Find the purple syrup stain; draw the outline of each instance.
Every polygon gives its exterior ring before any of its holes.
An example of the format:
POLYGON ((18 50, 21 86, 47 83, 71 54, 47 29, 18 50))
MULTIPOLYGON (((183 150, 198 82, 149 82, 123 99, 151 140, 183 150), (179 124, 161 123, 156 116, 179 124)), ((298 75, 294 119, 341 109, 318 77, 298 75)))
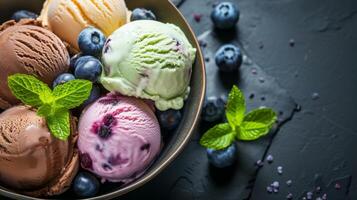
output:
POLYGON ((97 122, 95 122, 92 126, 91 131, 92 133, 97 134, 101 125, 97 122))
POLYGON ((137 176, 137 172, 134 172, 130 177, 130 178, 135 179, 137 176))
POLYGON ((194 12, 193 17, 196 22, 200 22, 202 17, 204 16, 201 14, 195 13, 194 12))
POLYGON ((173 39, 176 41, 176 46, 179 47, 181 45, 179 41, 177 39, 173 39))
POLYGON ((106 105, 113 105, 113 106, 117 105, 120 101, 120 100, 114 97, 109 97, 111 98, 105 98, 98 101, 100 103, 106 105))
POLYGON ((115 155, 117 156, 110 156, 109 161, 108 159, 108 163, 112 165, 113 166, 125 164, 130 160, 127 158, 122 158, 120 154, 115 155))
POLYGON ((107 163, 103 163, 102 166, 102 167, 105 171, 112 170, 112 167, 108 164, 107 163))
POLYGON ((104 46, 104 53, 107 53, 110 49, 111 51, 111 48, 109 44, 111 42, 111 38, 107 39, 107 40, 104 46))
POLYGON ((96 144, 96 148, 95 146, 96 151, 102 152, 103 150, 103 148, 98 144, 96 144))
POLYGON ((108 53, 111 49, 110 45, 106 45, 104 48, 104 53, 108 53))
POLYGON ((84 153, 82 154, 81 152, 80 156, 81 164, 83 168, 88 169, 93 169, 92 162, 92 160, 88 153, 84 153))
POLYGON ((144 78, 149 78, 149 75, 145 73, 140 73, 139 75, 144 78))
POLYGON ((149 151, 151 145, 148 143, 145 144, 140 147, 141 152, 142 151, 146 151, 144 150, 149 151))
POLYGON ((173 38, 174 42, 175 40, 176 42, 174 50, 178 52, 182 49, 181 43, 175 38, 173 38))
POLYGON ((113 115, 109 114, 108 114, 104 116, 103 120, 103 124, 106 126, 111 127, 116 125, 117 123, 117 121, 113 115))

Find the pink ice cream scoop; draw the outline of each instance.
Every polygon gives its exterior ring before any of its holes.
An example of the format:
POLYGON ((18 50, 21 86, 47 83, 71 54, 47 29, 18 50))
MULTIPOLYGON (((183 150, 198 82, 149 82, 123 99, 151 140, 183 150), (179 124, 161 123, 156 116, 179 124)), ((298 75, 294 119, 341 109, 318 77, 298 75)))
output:
POLYGON ((78 147, 80 151, 81 163, 82 167, 98 175, 104 181, 128 183, 142 175, 160 151, 161 139, 160 127, 157 119, 151 107, 143 101, 138 99, 123 96, 115 94, 110 94, 99 99, 94 103, 85 109, 80 118, 79 123, 79 132, 78 147))

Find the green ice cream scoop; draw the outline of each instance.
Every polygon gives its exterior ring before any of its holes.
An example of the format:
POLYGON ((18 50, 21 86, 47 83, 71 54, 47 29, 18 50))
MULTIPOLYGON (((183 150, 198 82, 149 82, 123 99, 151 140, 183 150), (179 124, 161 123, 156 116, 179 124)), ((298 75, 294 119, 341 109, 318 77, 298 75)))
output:
POLYGON ((191 76, 193 63, 196 55, 196 50, 190 43, 183 32, 177 26, 150 20, 139 20, 127 24, 118 29, 108 38, 103 51, 103 55, 102 59, 104 67, 100 81, 106 89, 112 92, 118 92, 125 95, 138 97, 145 99, 150 99, 154 101, 157 108, 163 111, 169 109, 181 109, 189 93, 190 89, 189 85, 191 76))

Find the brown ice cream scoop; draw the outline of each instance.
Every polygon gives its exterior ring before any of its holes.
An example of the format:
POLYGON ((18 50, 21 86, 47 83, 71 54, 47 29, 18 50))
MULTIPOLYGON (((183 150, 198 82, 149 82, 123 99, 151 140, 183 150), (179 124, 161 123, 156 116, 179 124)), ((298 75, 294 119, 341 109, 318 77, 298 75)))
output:
POLYGON ((0 72, 0 108, 5 109, 10 107, 19 103, 19 102, 12 94, 8 86, 7 81, 8 76, 18 73, 28 74, 36 76, 41 80, 50 85, 58 75, 64 72, 68 71, 70 58, 65 46, 62 42, 56 35, 44 28, 38 26, 39 23, 33 20, 22 20, 18 23, 12 21, 8 21, 0 26, 0 72))
POLYGON ((21 193, 37 197, 40 196, 48 196, 60 194, 67 190, 78 170, 79 165, 78 154, 75 144, 77 139, 76 126, 74 120, 72 124, 72 132, 70 138, 66 141, 62 141, 53 137, 49 131, 44 118, 37 116, 36 112, 27 106, 17 106, 7 110, 0 114, 0 181, 2 185, 21 193))

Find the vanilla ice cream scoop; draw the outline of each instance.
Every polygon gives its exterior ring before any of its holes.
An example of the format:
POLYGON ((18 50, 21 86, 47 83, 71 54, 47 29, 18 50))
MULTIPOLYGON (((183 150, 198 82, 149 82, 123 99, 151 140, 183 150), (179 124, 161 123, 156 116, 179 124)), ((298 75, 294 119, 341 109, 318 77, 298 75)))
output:
POLYGON ((118 28, 127 22, 127 17, 128 11, 124 0, 47 0, 44 4, 41 14, 39 18, 42 22, 44 26, 48 26, 53 32, 63 40, 68 43, 73 47, 78 50, 77 38, 80 32, 85 28, 91 26, 100 29, 107 37, 118 28))

